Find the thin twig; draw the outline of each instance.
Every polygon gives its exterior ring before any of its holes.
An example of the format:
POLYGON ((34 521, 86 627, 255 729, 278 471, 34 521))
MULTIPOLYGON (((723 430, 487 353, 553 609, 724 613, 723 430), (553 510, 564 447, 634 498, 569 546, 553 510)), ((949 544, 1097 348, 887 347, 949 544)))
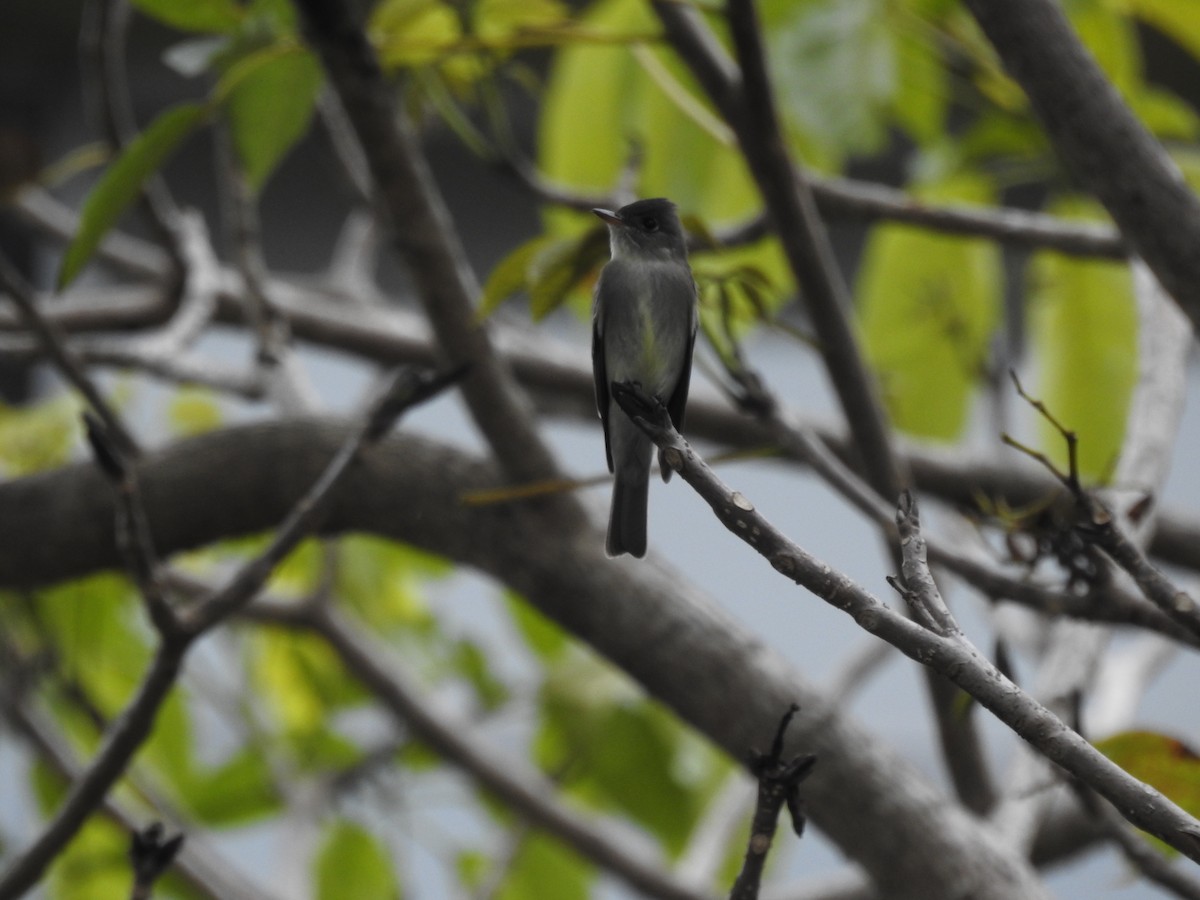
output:
POLYGON ((709 900, 710 895, 680 882, 647 848, 618 841, 559 800, 552 785, 537 773, 525 770, 510 760, 502 761, 458 723, 449 720, 421 696, 411 677, 394 661, 385 661, 387 654, 373 645, 368 637, 334 609, 325 607, 268 606, 259 604, 251 612, 255 617, 293 628, 307 629, 321 636, 340 659, 343 665, 406 727, 432 749, 456 765, 531 822, 549 831, 589 860, 610 871, 649 896, 671 900, 709 900))
POLYGON ((1089 785, 1113 804, 1129 821, 1163 840, 1190 858, 1200 862, 1200 823, 1163 795, 1134 778, 1107 759, 1045 707, 1015 685, 961 635, 942 636, 916 624, 795 544, 764 518, 746 498, 724 485, 673 427, 665 410, 654 398, 631 386, 614 385, 613 396, 626 412, 658 446, 670 463, 709 505, 725 526, 764 557, 777 571, 853 617, 860 626, 897 647, 909 657, 945 675, 1048 758, 1089 785))
MULTIPOLYGON (((131 7, 125 0, 90 0, 85 11, 80 38, 81 62, 85 75, 83 80, 84 94, 97 114, 106 140, 112 150, 119 151, 131 141, 138 130, 132 107, 125 62, 125 43, 131 7)), ((174 258, 177 267, 183 262, 176 229, 179 212, 161 174, 155 173, 142 185, 140 206, 160 242, 174 258)))
MULTIPOLYGON (((39 880, 45 868, 104 799, 150 733, 159 709, 176 682, 185 654, 199 636, 247 604, 257 590, 261 588, 277 563, 316 527, 327 510, 337 486, 364 446, 378 440, 405 410, 436 395, 462 375, 462 369, 432 376, 404 369, 390 378, 314 485, 294 507, 266 551, 244 564, 225 587, 177 616, 179 625, 160 632, 160 640, 150 667, 130 704, 109 730, 98 753, 80 779, 75 782, 51 822, 23 855, 0 878, 0 898, 18 897, 39 880)), ((116 470, 116 461, 108 459, 103 464, 116 470)))
POLYGON ((81 393, 91 407, 122 446, 125 452, 135 455, 139 452, 138 445, 121 420, 68 347, 65 337, 57 327, 41 315, 32 289, 6 255, 0 250, 0 285, 9 295, 29 330, 36 335, 47 355, 53 360, 68 383, 81 393))
POLYGON ((730 900, 757 900, 763 870, 776 830, 779 815, 786 804, 792 817, 793 829, 798 837, 803 833, 804 820, 798 787, 811 771, 817 760, 814 755, 801 755, 788 760, 783 757, 784 738, 787 728, 799 708, 794 703, 782 716, 769 753, 757 755, 751 765, 751 770, 758 779, 758 793, 743 865, 730 893, 730 900))

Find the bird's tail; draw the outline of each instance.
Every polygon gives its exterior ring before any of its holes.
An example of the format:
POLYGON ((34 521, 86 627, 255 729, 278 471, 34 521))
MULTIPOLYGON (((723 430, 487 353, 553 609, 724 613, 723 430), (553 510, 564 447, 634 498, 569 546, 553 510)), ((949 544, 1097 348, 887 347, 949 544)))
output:
POLYGON ((640 467, 630 468, 618 468, 614 482, 606 547, 607 554, 612 558, 626 553, 639 558, 645 555, 647 544, 647 517, 649 478, 648 464, 640 467))

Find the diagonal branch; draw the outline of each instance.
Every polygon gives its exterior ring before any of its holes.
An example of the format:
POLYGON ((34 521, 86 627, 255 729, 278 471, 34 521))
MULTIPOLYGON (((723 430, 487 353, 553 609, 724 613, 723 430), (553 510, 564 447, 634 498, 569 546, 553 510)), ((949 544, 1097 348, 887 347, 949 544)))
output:
POLYGON ((1103 203, 1133 250, 1142 257, 1194 324, 1200 328, 1200 256, 1194 250, 1200 243, 1200 204, 1165 151, 1130 110, 1075 34, 1061 6, 1051 0, 967 0, 967 5, 1010 74, 1023 88, 1053 145, 1071 173, 1103 203))
POLYGON ((584 816, 557 800, 557 789, 537 772, 497 758, 495 752, 472 737, 462 724, 450 721, 422 697, 412 677, 395 662, 385 663, 386 653, 372 643, 367 635, 327 605, 301 607, 258 604, 250 612, 252 617, 292 628, 309 630, 323 637, 353 677, 362 682, 392 715, 413 734, 531 822, 559 839, 586 858, 613 873, 647 896, 669 900, 708 900, 712 896, 681 881, 645 846, 618 841, 584 816))
MULTIPOLYGON (((1200 861, 1200 823, 1156 790, 1130 776, 999 671, 960 634, 940 635, 904 617, 843 575, 810 555, 770 524, 745 497, 723 484, 673 427, 663 405, 637 389, 625 387, 614 391, 614 397, 662 451, 666 460, 707 503, 725 526, 760 553, 778 572, 854 618, 860 626, 897 647, 908 656, 952 680, 1040 752, 1106 798, 1130 822, 1157 837, 1195 861, 1200 861)), ((915 503, 910 502, 906 513, 914 530, 919 527, 915 519, 915 503)))
POLYGON ((53 360, 68 383, 81 393, 91 407, 120 442, 124 450, 134 454, 138 453, 138 445, 121 420, 68 347, 66 338, 55 324, 47 320, 40 312, 32 289, 6 255, 0 250, 0 286, 9 294, 28 330, 36 335, 46 354, 53 360))
MULTIPOLYGON (((148 598, 160 640, 151 664, 129 705, 106 734, 99 751, 80 779, 72 785, 63 803, 43 832, 0 878, 0 898, 18 897, 38 881, 47 866, 102 802, 150 734, 158 712, 177 679, 187 651, 202 634, 245 605, 262 586, 280 560, 321 523, 338 486, 365 445, 377 442, 405 410, 437 394, 461 375, 461 370, 442 375, 430 376, 404 370, 396 374, 374 400, 359 423, 340 444, 338 451, 303 497, 294 505, 267 550, 242 566, 228 584, 180 615, 162 607, 161 601, 148 598)), ((113 460, 105 459, 103 449, 99 458, 111 476, 117 471, 113 460)), ((131 502, 140 499, 140 493, 127 497, 131 502)))
MULTIPOLYGON (((471 363, 471 372, 461 387, 475 422, 510 475, 521 480, 555 477, 559 466, 538 433, 531 406, 506 365, 495 350, 483 323, 477 318, 473 305, 481 291, 428 165, 396 105, 394 90, 384 79, 368 39, 349 4, 343 0, 295 0, 305 22, 307 37, 320 57, 370 167, 379 201, 387 214, 397 250, 408 266, 438 343, 442 359, 455 363, 471 363)), ((576 503, 559 499, 555 510, 577 525, 583 513, 576 503)))

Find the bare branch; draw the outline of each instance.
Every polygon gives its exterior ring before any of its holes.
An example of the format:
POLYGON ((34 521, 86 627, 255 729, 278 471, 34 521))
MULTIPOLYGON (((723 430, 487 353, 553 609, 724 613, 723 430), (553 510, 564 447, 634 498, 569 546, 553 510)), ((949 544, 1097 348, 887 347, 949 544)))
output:
POLYGON ((33 291, 6 255, 0 251, 0 285, 9 295, 29 330, 36 335, 46 354, 53 360, 68 383, 81 393, 91 407, 121 444, 124 451, 133 454, 138 453, 138 445, 121 420, 68 347, 64 336, 55 325, 41 316, 33 291))
POLYGON ((398 721, 429 746, 531 822, 555 835, 589 860, 610 871, 647 895, 666 900, 709 900, 709 893, 690 887, 671 874, 649 848, 618 841, 560 801, 553 783, 511 760, 498 760, 496 752, 471 736, 463 725, 449 720, 424 699, 413 680, 394 659, 384 663, 389 654, 372 644, 368 637, 331 608, 270 607, 258 605, 252 615, 290 627, 311 630, 325 639, 350 673, 370 690, 398 721))
POLYGON ((666 459, 712 508, 719 521, 767 560, 779 572, 851 616, 861 627, 894 645, 911 658, 943 674, 968 693, 1044 755, 1105 797, 1132 823, 1153 834, 1193 860, 1200 861, 1200 823, 1167 798, 1124 772, 1068 727, 1059 718, 1016 686, 960 635, 941 636, 915 624, 789 540, 760 515, 749 500, 722 484, 674 428, 662 405, 636 388, 614 386, 614 397, 662 451, 666 459))

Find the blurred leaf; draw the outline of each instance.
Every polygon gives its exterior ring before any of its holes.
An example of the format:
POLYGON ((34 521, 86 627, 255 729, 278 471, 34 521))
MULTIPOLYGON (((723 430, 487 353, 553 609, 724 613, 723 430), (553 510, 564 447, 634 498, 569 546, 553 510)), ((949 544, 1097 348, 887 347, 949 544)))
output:
MULTIPOLYGON (((1128 406, 1137 376, 1137 319, 1129 269, 1120 263, 1080 260, 1047 252, 1036 255, 1031 268, 1030 321, 1040 377, 1036 393, 1058 420, 1078 434, 1078 455, 1081 474, 1096 481, 1110 474, 1122 447, 1128 406)), ((1043 421, 1041 425, 1043 451, 1063 465, 1067 454, 1061 436, 1043 421)), ((1054 212, 1067 217, 1097 208, 1093 205, 1063 201, 1054 212)))
POLYGON ((235 0, 152 0, 131 0, 133 6, 145 15, 173 28, 186 31, 227 33, 236 29, 244 20, 246 13, 242 5, 235 0))
POLYGON ((471 9, 473 32, 481 38, 491 43, 528 32, 549 29, 562 24, 568 20, 569 8, 559 0, 476 0, 471 9))
POLYGON ((528 602, 511 593, 505 593, 505 601, 513 622, 529 647, 545 664, 561 658, 571 642, 561 627, 544 616, 528 602))
POLYGON ((120 829, 103 819, 97 818, 85 824, 65 850, 56 856, 49 869, 49 880, 56 900, 112 900, 112 898, 129 896, 133 880, 128 860, 128 838, 120 829))
POLYGON ((1156 136, 1162 139, 1194 140, 1200 132, 1200 118, 1187 102, 1174 94, 1147 84, 1130 102, 1135 113, 1156 136))
POLYGON ((140 758, 155 766, 160 776, 164 776, 172 785, 179 786, 185 784, 191 777, 194 767, 193 754, 195 743, 186 691, 181 684, 176 684, 156 714, 152 734, 141 751, 140 758))
POLYGON ((627 814, 657 837, 672 857, 681 851, 719 778, 727 771, 725 760, 690 735, 667 711, 643 699, 627 678, 589 655, 577 652, 553 667, 547 677, 542 694, 542 723, 534 746, 539 765, 550 772, 563 772, 563 785, 572 795, 597 808, 627 814))
POLYGON ((142 675, 150 657, 144 629, 138 620, 140 609, 135 593, 124 578, 112 573, 103 573, 38 591, 35 596, 36 615, 55 649, 63 676, 77 681, 90 701, 106 716, 114 716, 122 709, 142 675))
POLYGON ((327 563, 325 542, 316 538, 309 538, 302 541, 278 564, 268 580, 268 590, 291 597, 304 597, 313 593, 320 585, 327 563))
POLYGON ((461 886, 470 889, 477 889, 483 884, 483 880, 491 869, 493 864, 492 857, 488 854, 478 850, 466 850, 458 853, 455 859, 455 867, 459 876, 459 882, 461 886))
POLYGON ((1128 0, 1127 6, 1136 17, 1153 26, 1188 51, 1195 59, 1200 60, 1200 16, 1197 16, 1194 4, 1177 0, 1128 0))
POLYGON ((364 695, 361 687, 346 676, 336 655, 323 641, 312 635, 265 628, 253 633, 251 640, 253 650, 250 663, 255 682, 286 734, 300 737, 325 730, 333 709, 360 701, 364 695))
POLYGON ((206 826, 220 828, 244 825, 277 812, 282 808, 283 798, 277 789, 264 750, 257 747, 245 747, 221 765, 194 774, 178 787, 190 813, 206 826))
MULTIPOLYGON (((918 144, 927 145, 941 138, 945 128, 950 88, 947 68, 943 62, 936 37, 924 24, 912 26, 892 18, 892 30, 896 44, 897 82, 892 102, 896 120, 918 144)), ((894 16, 902 17, 906 14, 903 5, 896 7, 889 5, 889 12, 895 9, 894 16)))
POLYGON ((607 233, 602 229, 589 229, 577 237, 552 241, 533 255, 527 274, 532 316, 536 322, 556 310, 588 273, 595 271, 605 259, 608 245, 607 233))
POLYGON ((145 180, 162 166, 183 140, 206 121, 210 111, 203 104, 184 103, 172 107, 162 113, 124 149, 120 155, 105 171, 86 198, 80 212, 80 224, 66 251, 57 280, 58 290, 66 288, 77 276, 91 258, 103 238, 137 196, 145 180))
POLYGON ((285 155, 308 131, 323 76, 321 66, 311 53, 295 45, 289 45, 288 51, 275 55, 241 80, 230 92, 227 107, 234 145, 253 189, 260 190, 285 155))
POLYGON ((385 634, 397 629, 424 631, 433 625, 433 617, 423 593, 426 581, 446 577, 455 570, 448 562, 408 546, 371 535, 355 534, 343 537, 338 541, 335 589, 338 596, 347 602, 366 623, 385 634))
POLYGON ((386 847, 372 834, 357 824, 347 820, 338 820, 326 829, 325 838, 316 858, 314 874, 317 900, 342 900, 346 898, 376 898, 380 900, 397 900, 402 896, 386 847))
POLYGON ((1108 4, 1090 0, 1068 4, 1066 9, 1072 25, 1086 47, 1115 87, 1127 97, 1136 89, 1141 79, 1141 62, 1134 25, 1128 17, 1108 4))
POLYGON ((80 434, 79 414, 83 404, 74 394, 63 393, 51 399, 25 407, 10 407, 0 402, 0 465, 7 475, 18 477, 65 464, 80 434))
MULTIPOLYGON (((896 426, 916 436, 946 440, 957 438, 967 421, 972 391, 981 378, 999 309, 1002 274, 998 249, 990 242, 941 235, 902 225, 880 225, 871 231, 856 286, 860 328, 867 356, 880 377, 884 398, 896 426)), ((985 183, 964 176, 917 191, 921 199, 981 200, 988 194, 985 183)))
POLYGON ((453 643, 452 658, 452 665, 455 671, 469 682, 473 687, 477 698, 485 711, 495 710, 507 701, 509 694, 507 686, 492 673, 487 657, 482 648, 475 642, 465 639, 459 639, 453 643))
POLYGON ((511 252, 494 267, 486 282, 477 315, 481 319, 488 317, 506 300, 526 288, 528 281, 528 271, 534 257, 557 240, 549 235, 540 235, 521 244, 511 252))
POLYGON ((899 84, 895 32, 887 14, 887 5, 879 0, 813 0, 791 6, 791 17, 779 21, 769 32, 769 57, 775 82, 782 86, 779 93, 781 111, 793 127, 818 141, 825 150, 840 156, 850 153, 867 153, 881 150, 887 139, 887 112, 899 84))
POLYGON ((167 412, 167 420, 174 435, 181 437, 196 435, 216 429, 222 424, 222 415, 216 394, 208 388, 191 386, 178 389, 171 398, 167 412))
POLYGON ((384 0, 373 8, 368 29, 384 67, 399 67, 433 63, 438 59, 441 53, 453 46, 462 34, 461 23, 453 7, 440 0, 384 0))
MULTIPOLYGON (((1200 816, 1200 758, 1193 749, 1182 741, 1164 734, 1147 731, 1127 731, 1096 742, 1096 748, 1131 775, 1156 789, 1193 816, 1200 816)), ((1175 853, 1162 844, 1164 851, 1175 853)))
POLYGON ((527 900, 531 898, 548 896, 547 887, 553 886, 552 893, 554 900, 589 900, 590 887, 595 878, 594 868, 560 843, 539 832, 533 832, 523 841, 508 871, 501 888, 495 895, 496 900, 527 900))

